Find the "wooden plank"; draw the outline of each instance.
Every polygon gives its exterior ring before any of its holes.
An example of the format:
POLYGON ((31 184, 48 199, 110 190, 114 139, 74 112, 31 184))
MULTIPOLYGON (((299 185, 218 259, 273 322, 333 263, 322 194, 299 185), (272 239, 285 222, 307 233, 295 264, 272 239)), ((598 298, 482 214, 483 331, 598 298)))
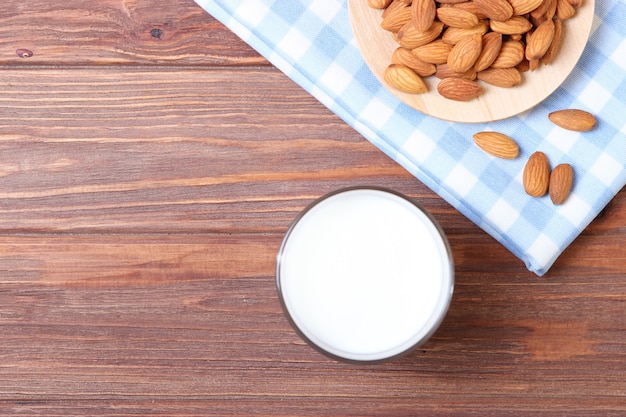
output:
POLYGON ((177 65, 194 66, 223 65, 246 66, 269 65, 266 60, 191 0, 170 0, 166 5, 156 0, 127 1, 121 0, 102 0, 95 2, 86 2, 81 0, 51 1, 36 0, 25 2, 0 2, 0 66, 36 66, 127 65, 168 66, 177 65), (20 48, 30 51, 32 56, 16 53, 20 48))
POLYGON ((275 69, 237 70, 153 71, 96 68, 75 70, 75 81, 67 82, 67 70, 42 69, 0 73, 3 108, 0 114, 0 229, 6 232, 115 231, 119 232, 184 231, 276 230, 312 199, 332 189, 357 183, 389 184, 436 201, 436 196, 309 95, 275 69))
POLYGON ((624 190, 564 253, 547 277, 537 278, 518 259, 364 139, 189 0, 166 2, 122 0, 48 2, 38 1, 0 3, 0 215, 0 415, 158 415, 361 416, 394 415, 473 416, 489 413, 500 416, 626 415, 624 330, 626 243, 626 194, 624 190), (364 183, 389 186, 417 198, 439 219, 451 242, 457 273, 453 304, 441 328, 427 344, 404 359, 377 366, 345 365, 325 358, 303 343, 289 326, 280 309, 274 283, 275 257, 285 230, 298 211, 317 196, 340 187, 364 183), (32 49, 32 58, 18 58, 17 48, 32 49))
MULTIPOLYGON (((626 296, 626 282, 598 273, 595 282, 574 277, 558 280, 530 279, 528 274, 495 268, 486 273, 479 265, 464 265, 449 314, 434 338, 411 355, 388 364, 373 366, 350 366, 326 359, 301 341, 283 318, 274 285, 274 259, 281 235, 235 234, 226 237, 221 235, 63 236, 0 236, 0 321, 2 328, 0 379, 0 409, 7 414, 59 414, 122 415, 132 412, 152 414, 193 415, 206 406, 208 415, 319 415, 318 407, 327 403, 335 415, 409 414, 417 409, 436 415, 479 413, 486 400, 499 415, 519 415, 521 410, 556 415, 566 409, 584 414, 598 411, 625 412, 623 379, 626 374, 622 319, 626 296), (150 401, 160 404, 155 411, 150 401)), ((493 250, 494 244, 487 238, 452 236, 455 254, 472 247, 476 252, 493 250)))

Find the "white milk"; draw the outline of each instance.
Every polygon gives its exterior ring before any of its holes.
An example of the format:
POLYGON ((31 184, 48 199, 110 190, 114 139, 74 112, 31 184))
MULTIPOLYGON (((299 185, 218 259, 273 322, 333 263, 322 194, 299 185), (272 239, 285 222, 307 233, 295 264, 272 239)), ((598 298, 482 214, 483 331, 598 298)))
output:
POLYGON ((446 239, 427 214, 405 198, 389 191, 373 188, 354 188, 333 194, 321 199, 294 222, 284 241, 278 257, 277 277, 279 290, 285 311, 292 323, 309 342, 331 356, 358 361, 380 361, 403 353, 424 341, 436 330, 447 310, 451 298, 454 278, 451 257, 446 239))

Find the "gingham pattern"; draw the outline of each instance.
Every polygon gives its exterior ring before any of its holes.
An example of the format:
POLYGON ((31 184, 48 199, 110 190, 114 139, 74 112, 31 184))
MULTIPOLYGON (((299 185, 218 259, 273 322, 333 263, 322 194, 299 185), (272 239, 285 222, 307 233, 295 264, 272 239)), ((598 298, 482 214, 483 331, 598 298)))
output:
POLYGON ((199 5, 229 28, 277 67, 369 140, 510 250, 538 275, 545 274, 557 258, 626 183, 626 3, 622 0, 597 0, 592 35, 579 63, 563 85, 542 103, 524 114, 488 125, 452 123, 426 116, 406 106, 380 85, 369 70, 360 54, 349 24, 347 1, 334 0, 195 0, 199 5), (566 161, 574 167, 575 183, 572 193, 564 205, 554 206, 548 197, 532 198, 525 194, 521 181, 523 166, 529 155, 537 150, 545 152, 553 166, 566 161), (471 137, 477 130, 496 130, 510 135, 520 141, 521 156, 513 161, 504 161, 489 156, 472 145, 471 137), (582 134, 561 130, 546 119, 547 112, 564 108, 587 109, 599 118, 598 128, 582 134))

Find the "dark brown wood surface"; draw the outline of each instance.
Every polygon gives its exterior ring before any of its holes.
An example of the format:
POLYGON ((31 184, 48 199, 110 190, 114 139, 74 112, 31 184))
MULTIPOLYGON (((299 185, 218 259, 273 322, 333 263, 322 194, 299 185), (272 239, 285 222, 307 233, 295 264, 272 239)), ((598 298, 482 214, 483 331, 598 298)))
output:
POLYGON ((9 1, 0 4, 0 415, 293 416, 497 416, 626 415, 626 193, 623 189, 606 209, 566 251, 546 277, 536 277, 512 254, 383 154, 190 0, 9 1), (456 288, 450 312, 434 337, 411 355, 383 365, 361 366, 339 363, 322 356, 301 341, 282 315, 274 284, 275 257, 285 230, 298 212, 315 198, 340 187, 360 184, 387 186, 415 197, 438 219, 450 239, 456 264, 456 288))

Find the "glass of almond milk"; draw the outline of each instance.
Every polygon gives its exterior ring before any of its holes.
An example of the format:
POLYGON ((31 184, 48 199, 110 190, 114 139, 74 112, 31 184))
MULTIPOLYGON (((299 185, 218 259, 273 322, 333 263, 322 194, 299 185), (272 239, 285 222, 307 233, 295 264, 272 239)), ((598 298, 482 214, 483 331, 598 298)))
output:
POLYGON ((332 192, 318 199, 300 213, 287 231, 277 257, 277 288, 284 312, 296 332, 313 347, 332 358, 349 362, 368 363, 384 362, 406 354, 425 342, 437 330, 449 307, 454 285, 454 268, 449 244, 437 221, 415 201, 393 190, 377 187, 351 187, 332 192))

